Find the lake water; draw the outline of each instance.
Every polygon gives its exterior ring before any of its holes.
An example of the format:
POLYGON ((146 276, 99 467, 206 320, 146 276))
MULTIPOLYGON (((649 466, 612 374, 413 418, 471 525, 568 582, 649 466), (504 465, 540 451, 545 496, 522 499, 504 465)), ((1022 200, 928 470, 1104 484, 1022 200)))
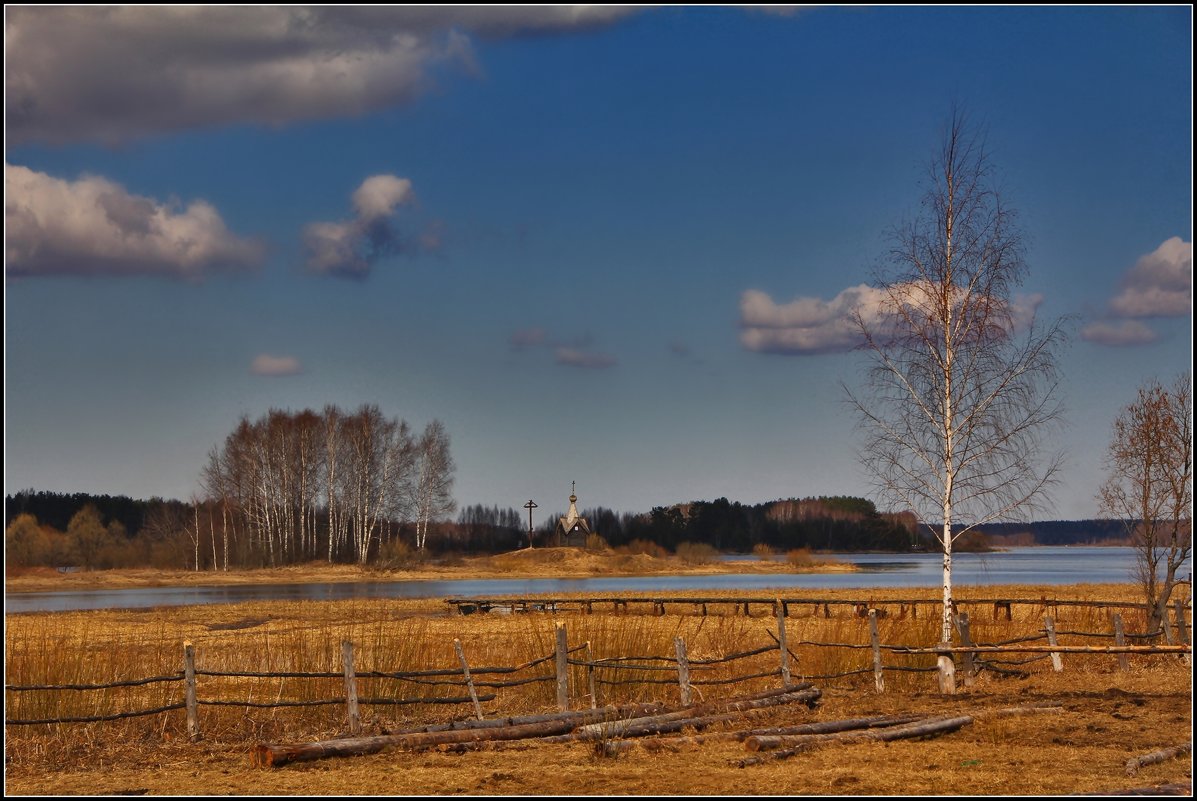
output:
MULTIPOLYGON (((626 591, 660 594, 683 590, 772 590, 917 587, 939 589, 942 570, 942 554, 932 552, 899 554, 887 553, 833 554, 838 560, 858 564, 860 572, 837 574, 733 574, 678 576, 610 577, 567 579, 502 579, 431 581, 387 581, 287 584, 269 584, 5 594, 5 613, 213 604, 261 600, 334 600, 360 598, 415 598, 516 596, 582 593, 597 595, 626 591)), ((1007 584, 1058 585, 1078 583, 1133 583, 1134 549, 1126 547, 1050 546, 1021 548, 987 554, 957 553, 954 558, 954 583, 956 587, 1007 584)), ((1191 576, 1191 560, 1181 574, 1191 576)))

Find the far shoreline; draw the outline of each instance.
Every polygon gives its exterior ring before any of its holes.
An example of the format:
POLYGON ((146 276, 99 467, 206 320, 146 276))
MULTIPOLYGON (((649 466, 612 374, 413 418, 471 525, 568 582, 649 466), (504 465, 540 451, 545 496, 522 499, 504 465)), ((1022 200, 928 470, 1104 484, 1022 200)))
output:
POLYGON ((626 577, 677 575, 850 573, 860 571, 853 562, 825 561, 813 553, 809 563, 796 565, 783 560, 751 559, 694 563, 677 558, 589 551, 578 548, 528 548, 496 555, 463 558, 444 563, 430 560, 422 565, 398 568, 370 565, 349 565, 318 562, 269 568, 191 571, 139 568, 61 572, 54 568, 33 568, 10 570, 5 579, 5 594, 200 586, 238 586, 252 584, 351 583, 403 581, 485 580, 490 579, 626 577))

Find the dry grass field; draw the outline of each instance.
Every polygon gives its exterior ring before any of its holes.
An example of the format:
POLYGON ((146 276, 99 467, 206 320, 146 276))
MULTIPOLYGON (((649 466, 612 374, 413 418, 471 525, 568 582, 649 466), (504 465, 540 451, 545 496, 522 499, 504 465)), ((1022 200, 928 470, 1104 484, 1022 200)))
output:
MULTIPOLYGON (((1135 756, 1191 740, 1192 669, 1177 655, 1132 656, 1126 673, 1113 655, 1064 654, 1064 672, 1055 674, 1045 657, 1013 668, 1009 676, 987 671, 952 697, 938 694, 934 672, 887 671, 885 693, 876 693, 870 673, 831 679, 815 678, 870 666, 870 650, 818 647, 812 642, 869 643, 868 623, 841 605, 828 618, 808 608, 791 610, 786 632, 797 659, 794 678, 807 677, 824 692, 817 707, 783 706, 752 714, 739 727, 804 723, 892 713, 973 715, 975 723, 936 739, 829 746, 771 763, 739 768, 745 744, 724 739, 657 753, 638 746, 615 757, 597 756, 591 744, 517 741, 461 753, 441 748, 319 760, 270 769, 251 767, 248 753, 258 743, 303 743, 345 735, 345 705, 269 708, 248 703, 344 698, 342 679, 200 676, 200 699, 237 699, 236 706, 200 706, 201 741, 188 743, 182 710, 109 722, 6 727, 5 791, 21 795, 1008 795, 1096 793, 1191 781, 1191 757, 1168 760, 1127 777, 1123 765, 1135 756), (997 710, 1030 704, 1059 707, 1052 711, 1003 718, 997 710)), ((673 607, 663 616, 612 611, 458 615, 439 600, 363 600, 332 602, 281 602, 6 616, 6 684, 89 684, 180 672, 184 639, 193 642, 199 671, 341 672, 341 641, 354 641, 357 672, 456 668, 453 640, 459 638, 472 667, 514 665, 552 654, 556 622, 565 623, 571 646, 589 641, 594 657, 672 655, 674 636, 684 638, 692 661, 769 645, 777 622, 764 610, 748 618, 723 605, 704 618, 673 607)), ((99 715, 178 702, 182 685, 172 682, 96 691, 5 692, 7 719, 99 715)), ((469 716, 469 705, 362 705, 364 735, 469 716)), ((1135 600, 1129 585, 962 588, 961 597, 1057 598, 1135 600)), ((500 689, 483 707, 488 718, 555 710, 552 682, 500 689)), ((1043 610, 1017 605, 1013 620, 974 612, 972 634, 978 643, 1036 634, 1043 610)), ((599 703, 678 702, 677 673, 662 672, 663 683, 600 684, 599 703)), ((1063 606, 1056 611, 1061 644, 1108 644, 1067 632, 1110 632, 1109 611, 1063 606)), ((927 644, 936 639, 932 610, 920 610, 917 620, 891 613, 879 623, 882 643, 927 644)), ((462 693, 460 688, 362 678, 362 697, 405 698, 462 693)), ((775 669, 777 651, 693 674, 695 679, 716 679, 775 669)), ((696 686, 701 701, 744 694, 779 684, 776 676, 737 684, 696 686)), ((585 669, 572 667, 573 704, 587 706, 585 669)), ((934 657, 886 655, 886 666, 930 667, 934 657)), ((934 598, 933 589, 879 590, 874 598, 934 598)), ((827 598, 869 598, 868 590, 827 591, 827 598)), ((1144 622, 1124 613, 1129 633, 1140 631, 1144 622)), ((552 663, 534 669, 552 674, 552 663)))

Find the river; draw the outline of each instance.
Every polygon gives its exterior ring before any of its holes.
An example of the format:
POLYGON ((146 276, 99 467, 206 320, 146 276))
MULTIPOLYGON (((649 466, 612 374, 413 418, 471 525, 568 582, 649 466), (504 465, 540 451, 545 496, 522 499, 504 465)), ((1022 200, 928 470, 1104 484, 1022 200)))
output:
MULTIPOLYGON (((845 553, 832 555, 840 561, 858 564, 860 571, 851 573, 739 574, 572 578, 385 581, 203 586, 5 594, 5 612, 10 613, 213 604, 263 600, 332 600, 362 598, 409 598, 517 596, 576 593, 596 595, 625 591, 657 593, 685 590, 770 590, 919 587, 939 588, 942 569, 942 554, 932 553, 845 553)), ((1134 582, 1135 551, 1128 547, 1046 546, 1016 548, 989 554, 960 553, 954 556, 954 583, 957 587, 1008 584, 1049 585, 1134 582)), ((1191 559, 1181 574, 1191 576, 1191 559)), ((755 558, 735 556, 726 559, 755 558)))

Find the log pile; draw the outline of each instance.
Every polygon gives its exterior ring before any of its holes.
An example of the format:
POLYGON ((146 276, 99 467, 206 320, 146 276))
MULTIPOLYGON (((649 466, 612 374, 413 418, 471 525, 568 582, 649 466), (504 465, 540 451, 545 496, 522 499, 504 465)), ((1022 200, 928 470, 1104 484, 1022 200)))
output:
POLYGON ((615 733, 626 736, 678 731, 684 728, 700 728, 753 710, 789 703, 805 703, 810 707, 818 702, 820 691, 809 683, 786 686, 727 701, 704 703, 661 712, 659 707, 639 705, 545 715, 499 721, 461 721, 452 725, 363 737, 355 737, 292 745, 260 744, 251 748, 250 763, 258 767, 279 767, 293 762, 308 761, 330 757, 372 754, 391 748, 411 750, 444 745, 535 739, 542 742, 583 741, 609 738, 615 733))

